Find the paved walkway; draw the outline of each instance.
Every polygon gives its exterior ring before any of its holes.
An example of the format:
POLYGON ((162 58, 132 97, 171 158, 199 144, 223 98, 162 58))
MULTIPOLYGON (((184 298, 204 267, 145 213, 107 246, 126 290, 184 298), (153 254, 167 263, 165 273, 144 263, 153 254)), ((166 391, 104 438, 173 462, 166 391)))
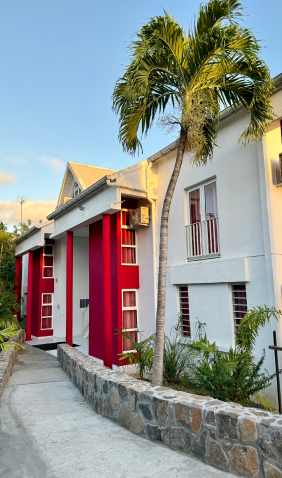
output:
POLYGON ((7 478, 17 477, 24 478, 190 478, 227 478, 232 476, 205 465, 193 458, 138 437, 107 419, 97 415, 85 401, 62 370, 56 358, 27 344, 26 349, 20 353, 11 378, 2 396, 1 407, 2 438, 0 442, 0 477, 7 478))

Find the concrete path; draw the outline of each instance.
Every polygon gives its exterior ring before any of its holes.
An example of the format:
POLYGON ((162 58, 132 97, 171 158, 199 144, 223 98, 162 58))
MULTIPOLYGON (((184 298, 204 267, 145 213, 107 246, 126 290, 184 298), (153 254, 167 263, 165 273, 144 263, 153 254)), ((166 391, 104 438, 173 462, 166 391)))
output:
POLYGON ((1 409, 2 437, 0 443, 0 477, 7 478, 129 478, 232 478, 232 476, 205 465, 193 458, 138 437, 107 419, 97 415, 85 401, 62 370, 56 358, 27 344, 26 349, 20 353, 11 378, 2 396, 1 409))

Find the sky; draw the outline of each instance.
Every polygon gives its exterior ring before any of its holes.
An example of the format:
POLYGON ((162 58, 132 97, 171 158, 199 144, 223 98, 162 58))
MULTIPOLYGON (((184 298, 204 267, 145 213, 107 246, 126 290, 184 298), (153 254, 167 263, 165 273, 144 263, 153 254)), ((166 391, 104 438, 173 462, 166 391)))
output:
MULTIPOLYGON (((173 15, 181 25, 190 26, 199 8, 200 1, 143 0, 139 2, 126 0, 24 0, 1 0, 0 12, 0 219, 8 224, 9 230, 20 221, 20 206, 16 201, 17 197, 27 197, 27 202, 23 207, 23 221, 30 219, 35 222, 43 218, 55 208, 63 178, 67 160, 115 169, 121 169, 145 159, 158 151, 174 140, 175 136, 166 134, 155 126, 143 140, 143 154, 133 157, 123 152, 118 140, 118 120, 111 108, 111 97, 116 80, 122 75, 127 61, 127 47, 134 33, 153 16, 161 15, 164 9, 173 15)), ((268 66, 273 77, 282 72, 281 35, 282 0, 245 0, 243 4, 245 8, 244 24, 253 30, 263 47, 262 55, 268 66)))

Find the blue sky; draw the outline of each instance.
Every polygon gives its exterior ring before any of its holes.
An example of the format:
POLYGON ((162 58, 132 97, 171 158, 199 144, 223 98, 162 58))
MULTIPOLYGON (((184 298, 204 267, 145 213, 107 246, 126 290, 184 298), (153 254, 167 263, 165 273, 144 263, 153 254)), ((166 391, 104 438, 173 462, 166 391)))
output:
MULTIPOLYGON (((180 24, 190 25, 194 15, 198 10, 200 2, 195 0, 173 2, 166 0, 144 0, 137 2, 126 0, 115 1, 71 0, 2 0, 0 10, 0 62, 1 66, 0 85, 0 219, 11 224, 19 221, 19 207, 15 204, 16 196, 27 196, 29 201, 28 215, 34 220, 40 219, 47 206, 52 209, 58 196, 67 160, 119 169, 146 158, 175 139, 154 127, 143 141, 144 154, 135 158, 123 153, 122 148, 118 142, 118 121, 111 109, 111 96, 116 79, 122 75, 127 56, 126 48, 132 34, 139 29, 151 17, 162 13, 163 8, 172 13, 180 24)), ((252 28, 258 39, 262 40, 263 54, 273 76, 282 72, 281 35, 282 0, 248 0, 243 3, 245 7, 245 25, 252 28)))

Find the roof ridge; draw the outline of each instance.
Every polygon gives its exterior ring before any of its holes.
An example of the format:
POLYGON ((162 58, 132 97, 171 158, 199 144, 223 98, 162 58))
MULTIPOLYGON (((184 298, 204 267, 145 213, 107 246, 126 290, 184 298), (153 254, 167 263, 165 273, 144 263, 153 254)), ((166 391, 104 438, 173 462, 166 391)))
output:
POLYGON ((101 169, 105 170, 112 171, 116 172, 118 170, 110 169, 112 168, 101 167, 93 165, 86 164, 84 163, 80 163, 72 161, 68 161, 69 164, 75 164, 83 166, 97 169, 101 169))

